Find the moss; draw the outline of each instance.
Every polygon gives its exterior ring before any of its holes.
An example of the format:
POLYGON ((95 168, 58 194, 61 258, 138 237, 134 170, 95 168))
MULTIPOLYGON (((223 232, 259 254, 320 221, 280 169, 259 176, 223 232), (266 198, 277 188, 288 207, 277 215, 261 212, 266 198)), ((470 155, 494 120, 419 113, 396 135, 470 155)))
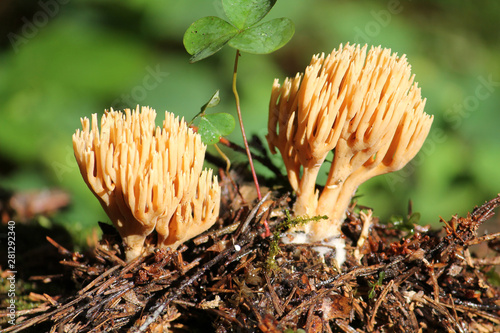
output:
POLYGON ((305 225, 311 222, 317 222, 324 219, 328 219, 327 215, 310 217, 306 216, 292 218, 288 210, 285 210, 286 218, 280 223, 276 227, 273 233, 269 248, 269 252, 268 257, 266 261, 266 265, 269 270, 273 270, 277 268, 275 260, 276 256, 280 251, 279 242, 283 233, 292 228, 305 225))

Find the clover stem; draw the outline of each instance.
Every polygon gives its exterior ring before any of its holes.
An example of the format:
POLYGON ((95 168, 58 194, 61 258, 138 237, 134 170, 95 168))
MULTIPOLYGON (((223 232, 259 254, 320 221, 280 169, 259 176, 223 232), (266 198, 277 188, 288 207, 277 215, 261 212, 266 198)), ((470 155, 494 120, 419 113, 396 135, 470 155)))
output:
MULTIPOLYGON (((259 201, 262 198, 258 181, 255 171, 251 154, 248 144, 243 123, 239 99, 239 97, 236 86, 237 76, 238 60, 240 55, 239 50, 236 50, 236 53, 234 66, 232 86, 233 93, 235 97, 236 106, 238 117, 239 123, 241 130, 244 144, 246 152, 248 157, 251 170, 256 189, 259 201)), ((267 224, 266 227, 267 230, 267 224)))

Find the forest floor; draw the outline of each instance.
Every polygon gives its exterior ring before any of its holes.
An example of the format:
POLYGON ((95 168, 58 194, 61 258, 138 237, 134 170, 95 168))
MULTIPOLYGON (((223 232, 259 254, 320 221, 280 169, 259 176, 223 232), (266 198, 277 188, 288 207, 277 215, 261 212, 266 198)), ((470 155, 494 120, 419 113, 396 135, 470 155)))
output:
MULTIPOLYGON (((233 180, 221 171, 222 199, 220 219, 216 226, 175 251, 159 250, 128 263, 124 262, 120 239, 112 226, 100 223, 103 235, 88 252, 81 254, 67 249, 72 247, 64 230, 35 229, 17 224, 17 244, 19 252, 16 296, 18 304, 15 325, 9 324, 7 271, 2 261, 0 318, 1 332, 126 332, 449 332, 500 332, 500 279, 495 269, 500 265, 500 233, 478 235, 479 226, 494 216, 494 209, 500 205, 500 196, 474 209, 466 216, 443 221, 441 231, 414 224, 416 214, 409 209, 408 216, 393 223, 381 224, 368 208, 351 204, 342 228, 346 240, 347 260, 340 268, 334 259, 334 251, 321 258, 314 249, 315 244, 282 244, 279 233, 298 221, 287 215, 293 201, 283 189, 269 191, 260 202, 244 200, 243 188, 237 189, 233 180), (265 220, 273 235, 263 238, 265 220)), ((10 217, 4 201, 2 221, 8 221, 10 217)))

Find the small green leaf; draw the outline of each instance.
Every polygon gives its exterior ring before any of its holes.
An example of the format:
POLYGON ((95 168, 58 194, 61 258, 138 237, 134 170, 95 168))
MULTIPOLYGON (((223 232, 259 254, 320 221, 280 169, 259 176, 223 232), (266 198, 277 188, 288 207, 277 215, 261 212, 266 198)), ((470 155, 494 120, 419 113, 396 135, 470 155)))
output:
POLYGON ((183 42, 187 52, 192 55, 193 55, 189 62, 195 62, 203 59, 215 53, 219 50, 233 37, 238 33, 238 29, 226 21, 220 18, 211 16, 200 19, 194 22, 187 30, 184 35, 183 42))
POLYGON ((225 113, 214 113, 216 114, 211 114, 201 117, 200 122, 198 128, 198 132, 201 136, 203 142, 208 145, 214 144, 219 141, 220 137, 225 136, 231 133, 235 126, 235 121, 233 117, 229 114, 225 113))
POLYGON ((418 224, 420 220, 421 216, 421 214, 417 212, 415 212, 410 216, 408 221, 410 225, 418 224))
POLYGON ((201 112, 199 113, 204 113, 207 108, 211 108, 217 106, 220 102, 219 90, 217 90, 212 96, 208 102, 201 107, 201 112))
POLYGON ((404 221, 403 217, 401 216, 391 216, 389 220, 389 222, 393 224, 395 226, 401 225, 404 221))
POLYGON ((294 24, 289 18, 279 18, 278 19, 274 19, 245 30, 230 40, 228 44, 232 47, 249 53, 262 54, 270 53, 282 47, 290 40, 294 33, 294 24))
POLYGON ((190 127, 197 118, 205 116, 205 112, 207 108, 211 108, 217 106, 220 102, 219 90, 217 90, 211 97, 209 101, 203 105, 200 109, 200 112, 194 116, 192 120, 188 123, 190 127))
POLYGON ((378 285, 381 286, 382 286, 383 280, 384 280, 386 275, 385 271, 381 271, 380 273, 379 271, 378 285))
POLYGON ((486 273, 486 275, 488 282, 489 282, 496 286, 500 286, 500 277, 498 273, 496 271, 494 267, 486 273))
POLYGON ((231 23, 239 29, 245 29, 255 24, 264 18, 278 0, 222 0, 223 9, 231 23))

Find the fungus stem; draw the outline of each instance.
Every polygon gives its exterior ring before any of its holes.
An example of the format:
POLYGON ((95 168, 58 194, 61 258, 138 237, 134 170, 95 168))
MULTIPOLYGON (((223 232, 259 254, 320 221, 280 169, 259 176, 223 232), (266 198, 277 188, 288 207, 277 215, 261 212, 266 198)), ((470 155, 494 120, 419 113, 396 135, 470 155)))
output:
POLYGON ((241 130, 244 144, 245 148, 248 158, 254 182, 256 187, 257 194, 259 201, 262 198, 258 181, 255 171, 251 154, 246 137, 245 131, 242 119, 239 98, 236 85, 237 75, 238 60, 240 55, 239 50, 236 50, 236 54, 235 59, 233 75, 232 88, 235 98, 236 106, 238 117, 239 123, 241 130))

